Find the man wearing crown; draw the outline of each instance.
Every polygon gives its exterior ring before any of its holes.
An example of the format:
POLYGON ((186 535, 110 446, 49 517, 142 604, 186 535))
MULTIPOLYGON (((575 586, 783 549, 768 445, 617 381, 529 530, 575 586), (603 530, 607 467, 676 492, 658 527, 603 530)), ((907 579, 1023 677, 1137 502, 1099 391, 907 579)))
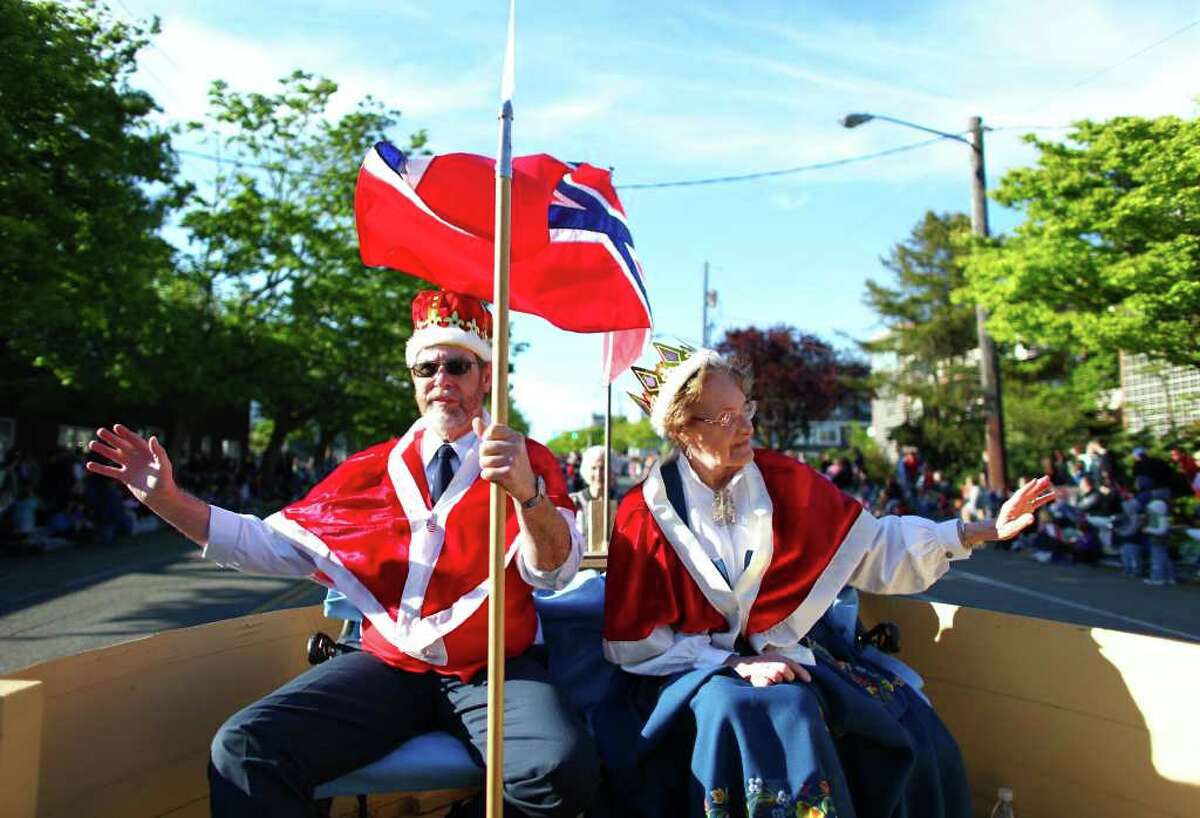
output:
POLYGON ((876 518, 818 473, 796 460, 752 446, 754 410, 749 371, 713 351, 654 344, 662 361, 653 369, 634 369, 645 391, 638 399, 659 434, 676 446, 620 504, 609 552, 603 635, 605 656, 623 669, 608 712, 593 721, 617 788, 630 796, 624 814, 890 816, 966 817, 972 805, 956 744, 921 695, 904 678, 912 672, 856 640, 853 612, 842 626, 826 612, 851 605, 846 586, 878 593, 915 593, 925 589, 985 540, 1012 538, 1053 495, 1046 480, 1032 481, 1005 503, 994 521, 937 523, 917 517, 876 518))
POLYGON ((571 523, 574 510, 555 458, 545 447, 491 421, 482 406, 490 383, 492 316, 478 299, 446 291, 425 291, 412 302, 414 330, 405 351, 421 416, 403 436, 353 455, 305 497, 264 520, 206 504, 175 486, 167 453, 154 437, 147 441, 122 425, 100 430, 91 448, 117 465, 88 464, 91 470, 123 482, 134 496, 203 548, 204 556, 226 566, 253 573, 310 578, 341 591, 363 614, 363 651, 342 654, 314 668, 230 718, 214 737, 209 774, 214 816, 308 816, 314 788, 377 759, 415 735, 444 729, 470 743, 481 765, 486 752, 487 583, 489 570, 489 481, 509 492, 515 512, 507 516, 505 617, 506 634, 504 786, 507 815, 575 816, 588 805, 599 773, 592 742, 551 685, 534 640, 538 628, 531 590, 563 587, 578 570, 582 544, 571 523))

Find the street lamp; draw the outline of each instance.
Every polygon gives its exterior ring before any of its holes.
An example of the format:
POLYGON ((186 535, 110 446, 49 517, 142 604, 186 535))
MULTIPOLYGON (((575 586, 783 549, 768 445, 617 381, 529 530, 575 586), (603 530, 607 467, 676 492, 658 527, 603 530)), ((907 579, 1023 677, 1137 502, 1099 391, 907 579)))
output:
MULTIPOLYGON (((977 303, 976 308, 978 342, 980 351, 981 385, 984 403, 988 486, 994 492, 1003 491, 1007 484, 1006 451, 1004 436, 1003 410, 999 370, 994 343, 986 330, 987 310, 977 303)), ((971 138, 967 139, 961 135, 941 131, 900 119, 867 113, 851 113, 838 120, 845 128, 853 128, 874 120, 881 120, 962 142, 971 147, 972 187, 972 225, 975 235, 985 238, 989 235, 984 157, 983 130, 981 118, 977 116, 969 118, 968 128, 971 138)))

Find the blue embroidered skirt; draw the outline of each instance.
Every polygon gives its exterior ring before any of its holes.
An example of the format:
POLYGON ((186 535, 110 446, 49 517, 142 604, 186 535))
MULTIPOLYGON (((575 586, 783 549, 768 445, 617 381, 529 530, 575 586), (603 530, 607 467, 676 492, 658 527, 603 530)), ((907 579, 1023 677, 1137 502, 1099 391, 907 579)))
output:
POLYGON ((615 815, 768 816, 813 818, 968 818, 971 801, 958 746, 927 703, 901 676, 872 664, 834 632, 825 632, 823 644, 812 643, 818 660, 811 683, 791 682, 757 689, 727 669, 700 670, 665 678, 640 677, 621 673, 593 725, 609 771, 608 811, 615 815))

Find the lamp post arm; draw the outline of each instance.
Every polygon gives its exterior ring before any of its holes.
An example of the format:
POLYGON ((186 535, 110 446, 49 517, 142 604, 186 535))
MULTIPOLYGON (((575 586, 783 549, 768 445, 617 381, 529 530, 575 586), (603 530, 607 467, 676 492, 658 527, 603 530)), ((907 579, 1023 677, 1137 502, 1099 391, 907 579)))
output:
POLYGON ((873 119, 881 120, 933 134, 946 138, 962 142, 971 146, 975 147, 971 141, 961 135, 946 132, 924 126, 911 122, 888 116, 880 115, 872 115, 873 119))

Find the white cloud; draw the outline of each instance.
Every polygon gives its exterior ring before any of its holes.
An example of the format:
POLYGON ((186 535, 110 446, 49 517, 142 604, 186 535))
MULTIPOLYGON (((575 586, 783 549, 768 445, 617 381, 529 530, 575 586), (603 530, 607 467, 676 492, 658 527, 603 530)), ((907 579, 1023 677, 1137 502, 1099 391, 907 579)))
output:
POLYGON ((273 42, 220 30, 179 15, 163 21, 163 30, 152 47, 142 53, 139 64, 144 74, 138 78, 155 96, 168 118, 178 121, 200 120, 208 110, 207 93, 213 80, 224 79, 236 90, 272 93, 278 80, 298 68, 333 79, 340 86, 329 107, 329 114, 336 117, 349 111, 359 100, 370 94, 415 121, 472 109, 486 110, 496 73, 479 66, 448 74, 431 67, 384 60, 373 67, 369 58, 354 51, 352 43, 335 37, 323 37, 317 29, 308 34, 288 34, 273 42))

